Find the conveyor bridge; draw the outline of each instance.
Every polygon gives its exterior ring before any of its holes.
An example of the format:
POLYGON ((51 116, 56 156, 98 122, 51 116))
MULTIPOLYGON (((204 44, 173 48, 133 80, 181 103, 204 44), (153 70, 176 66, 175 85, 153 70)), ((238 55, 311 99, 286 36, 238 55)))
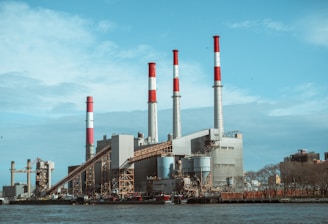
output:
MULTIPOLYGON (((121 168, 125 168, 125 166, 129 166, 131 164, 151 157, 164 156, 172 153, 172 142, 170 141, 166 141, 168 142, 165 142, 148 146, 142 149, 138 150, 134 152, 134 157, 129 158, 121 167, 121 168)), ((53 193, 66 183, 70 181, 83 172, 89 167, 93 165, 103 157, 111 150, 111 146, 109 145, 107 146, 106 146, 94 156, 71 172, 65 177, 60 181, 48 190, 47 189, 47 194, 49 195, 53 193)))

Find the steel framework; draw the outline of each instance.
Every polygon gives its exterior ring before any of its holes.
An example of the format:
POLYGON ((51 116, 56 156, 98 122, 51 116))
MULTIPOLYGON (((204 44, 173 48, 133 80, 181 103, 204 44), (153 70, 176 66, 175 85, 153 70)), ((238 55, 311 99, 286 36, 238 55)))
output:
POLYGON ((110 196, 111 190, 110 172, 110 152, 106 153, 101 159, 101 187, 101 194, 103 197, 107 197, 110 196))
POLYGON ((135 162, 152 157, 168 155, 172 153, 172 141, 168 141, 162 143, 151 145, 139 150, 135 151, 134 157, 127 159, 121 167, 110 172, 110 158, 111 148, 109 144, 103 148, 93 157, 75 169, 60 181, 48 190, 47 193, 48 195, 53 193, 66 183, 73 180, 73 195, 82 195, 82 176, 85 171, 87 183, 86 190, 89 185, 89 190, 94 194, 95 187, 94 184, 94 165, 97 161, 101 160, 101 176, 101 194, 104 196, 108 196, 112 189, 117 189, 119 194, 123 196, 123 197, 130 194, 133 194, 134 188, 134 169, 129 168, 130 165, 135 162), (89 177, 88 172, 90 175, 89 177))

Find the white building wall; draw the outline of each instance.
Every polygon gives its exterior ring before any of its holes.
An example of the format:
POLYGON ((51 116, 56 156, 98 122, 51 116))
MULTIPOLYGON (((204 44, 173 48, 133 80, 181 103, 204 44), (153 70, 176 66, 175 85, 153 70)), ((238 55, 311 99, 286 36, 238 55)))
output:
POLYGON ((193 147, 194 149, 195 147, 196 146, 192 145, 192 140, 205 136, 209 134, 209 130, 207 129, 192 134, 181 137, 182 138, 173 139, 172 143, 173 153, 175 155, 191 155, 193 147))
POLYGON ((239 136, 235 138, 231 137, 223 137, 221 142, 220 140, 219 144, 220 145, 210 152, 211 159, 212 183, 214 187, 219 186, 225 186, 227 182, 226 181, 226 177, 234 177, 232 178, 243 176, 243 161, 242 146, 243 146, 241 133, 237 135, 239 136))
MULTIPOLYGON (((111 143, 111 169, 119 169, 129 157, 130 158, 134 157, 134 136, 132 135, 114 135, 116 136, 112 136, 111 143)), ((128 168, 134 168, 133 164, 128 168)))

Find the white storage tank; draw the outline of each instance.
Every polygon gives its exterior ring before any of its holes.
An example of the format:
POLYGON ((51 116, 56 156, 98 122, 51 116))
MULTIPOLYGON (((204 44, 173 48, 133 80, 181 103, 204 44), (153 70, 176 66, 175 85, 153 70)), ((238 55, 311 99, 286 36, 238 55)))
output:
POLYGON ((162 179, 170 179, 173 172, 175 168, 175 158, 173 157, 158 157, 157 160, 157 176, 162 179))
POLYGON ((207 177, 210 172, 211 157, 207 156, 196 156, 194 157, 193 158, 193 168, 196 175, 203 180, 203 182, 205 181, 207 177))

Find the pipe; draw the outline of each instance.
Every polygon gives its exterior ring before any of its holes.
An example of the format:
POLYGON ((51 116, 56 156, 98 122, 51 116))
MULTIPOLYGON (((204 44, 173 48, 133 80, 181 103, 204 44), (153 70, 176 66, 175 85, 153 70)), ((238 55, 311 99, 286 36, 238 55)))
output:
POLYGON ((150 62, 149 64, 148 62, 149 72, 148 70, 149 75, 149 79, 148 86, 149 87, 148 94, 148 143, 158 143, 158 132, 157 113, 157 109, 156 88, 156 63, 152 62, 150 62))
POLYGON ((92 96, 88 96, 87 98, 86 107, 87 110, 86 115, 86 160, 88 160, 94 156, 95 155, 94 148, 94 125, 93 106, 93 98, 92 96))
POLYGON ((213 89, 214 87, 214 129, 218 129, 219 139, 221 141, 224 133, 223 122, 222 97, 222 88, 221 79, 220 58, 219 37, 220 36, 214 36, 214 84, 213 89))
POLYGON ((173 101, 173 139, 180 138, 181 136, 181 127, 180 108, 180 97, 181 99, 179 88, 179 80, 178 61, 178 50, 173 50, 173 97, 172 95, 173 101))

